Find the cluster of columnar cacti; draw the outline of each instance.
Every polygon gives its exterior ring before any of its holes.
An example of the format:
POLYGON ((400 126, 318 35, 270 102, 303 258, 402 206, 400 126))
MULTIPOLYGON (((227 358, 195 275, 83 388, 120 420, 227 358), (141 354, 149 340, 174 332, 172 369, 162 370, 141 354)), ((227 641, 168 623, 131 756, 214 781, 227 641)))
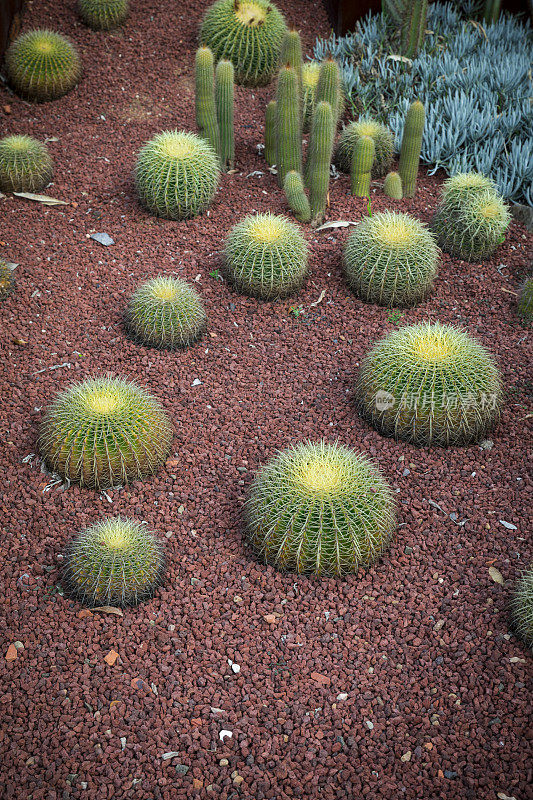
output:
POLYGON ((439 251, 433 236, 423 223, 406 214, 389 211, 365 217, 353 231, 347 241, 344 252, 344 272, 348 285, 362 300, 391 307, 413 305, 427 296, 431 290, 438 270, 439 251))
POLYGON ((129 5, 128 0, 78 0, 78 9, 81 17, 85 24, 96 30, 109 30, 122 24, 128 16, 129 10, 129 5))
POLYGON ((218 0, 206 10, 200 30, 200 42, 212 50, 216 61, 226 59, 231 61, 235 70, 235 79, 237 83, 249 86, 258 86, 268 84, 273 77, 278 67, 281 47, 286 30, 286 24, 283 16, 271 0, 218 0))
POLYGON ((286 173, 292 170, 302 172, 302 142, 300 92, 297 72, 294 67, 282 65, 279 72, 276 98, 277 168, 279 185, 283 186, 286 173))
POLYGON ((476 173, 461 173, 445 181, 442 188, 442 199, 433 219, 432 226, 438 238, 439 244, 444 251, 452 255, 468 260, 477 260, 490 257, 502 241, 510 220, 510 213, 503 199, 496 190, 491 180, 476 173))
POLYGON ((13 274, 13 270, 4 260, 0 258, 0 302, 6 300, 8 296, 12 293, 15 287, 15 279, 13 274))
POLYGON ((424 105, 419 101, 415 101, 410 107, 407 113, 402 137, 399 162, 399 173, 402 183, 403 195, 408 198, 415 197, 416 187, 425 121, 425 112, 424 105))
POLYGON ((76 48, 67 38, 51 30, 31 30, 19 36, 11 45, 6 54, 6 68, 9 81, 14 90, 24 98, 37 101, 49 101, 60 97, 70 91, 78 82, 81 75, 81 64, 76 48))
POLYGON ((69 595, 86 605, 93 606, 132 606, 150 598, 162 581, 165 568, 164 546, 155 533, 139 522, 118 516, 105 519, 80 532, 69 544, 65 553, 62 580, 69 595))
POLYGON ((356 396, 361 415, 384 435, 412 442, 419 445, 458 445, 474 443, 486 437, 499 419, 502 400, 502 381, 500 372, 493 359, 481 344, 460 329, 438 323, 424 323, 405 327, 389 334, 375 345, 362 362, 356 386, 356 396))
POLYGON ((51 180, 53 176, 53 163, 46 145, 27 135, 13 135, 0 140, 0 190, 14 192, 37 192, 43 189, 51 180))
POLYGON ((391 131, 384 125, 370 118, 363 118, 348 125, 341 131, 335 153, 334 161, 337 168, 350 174, 354 150, 359 140, 364 137, 371 138, 374 144, 375 154, 372 169, 372 176, 376 178, 381 177, 387 173, 392 161, 394 150, 394 140, 391 131))
POLYGON ((39 450, 48 468, 70 482, 99 489, 122 485, 151 475, 159 469, 167 458, 173 434, 171 421, 156 399, 134 383, 115 377, 98 377, 72 384, 60 393, 45 413, 39 434, 39 450))
POLYGON ((388 545, 396 526, 395 503, 393 493, 377 468, 361 453, 336 444, 322 441, 303 443, 281 452, 259 470, 251 487, 245 508, 247 538, 257 557, 280 570, 320 576, 340 576, 356 572, 378 560, 388 545))
POLYGON ((221 168, 225 170, 233 167, 234 159, 234 69, 232 63, 226 60, 219 61, 215 71, 213 52, 207 47, 201 47, 196 51, 195 66, 195 101, 196 121, 200 136, 207 140, 219 157, 221 168))

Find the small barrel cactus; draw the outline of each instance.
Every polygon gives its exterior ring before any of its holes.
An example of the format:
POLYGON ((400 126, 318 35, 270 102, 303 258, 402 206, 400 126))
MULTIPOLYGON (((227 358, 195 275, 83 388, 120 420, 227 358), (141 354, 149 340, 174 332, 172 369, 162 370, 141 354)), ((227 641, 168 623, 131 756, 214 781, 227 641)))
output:
POLYGON ((372 171, 372 178, 381 177, 386 174, 391 164, 394 151, 394 141, 392 133, 387 127, 376 121, 369 118, 350 123, 341 131, 334 158, 334 162, 338 169, 350 174, 353 153, 358 140, 365 136, 373 139, 375 150, 375 156, 372 171))
POLYGON ((279 73, 278 79, 276 100, 277 118, 276 124, 277 136, 277 159, 278 183, 283 186, 286 172, 293 170, 301 173, 302 167, 302 135, 301 131, 299 91, 297 75, 292 67, 282 66, 279 73))
POLYGON ((265 158, 270 167, 276 163, 277 155, 277 134, 276 130, 277 122, 277 105, 276 101, 271 101, 267 104, 265 119, 265 158))
POLYGON ((32 30, 21 35, 12 43, 6 54, 6 68, 9 81, 14 90, 25 99, 44 102, 56 99, 68 93, 79 81, 81 74, 81 63, 75 46, 65 37, 51 30, 32 30))
POLYGON ((78 0, 78 10, 81 17, 86 25, 95 30, 109 30, 122 24, 127 18, 129 11, 129 7, 128 0, 78 0))
POLYGON ((223 170, 232 169, 234 164, 235 156, 234 129, 234 69, 231 61, 223 60, 217 63, 215 79, 215 93, 217 117, 220 135, 220 161, 223 170))
POLYGON ((53 176, 53 163, 46 145, 29 136, 23 135, 13 135, 0 140, 0 190, 12 192, 39 192, 50 182, 53 176))
POLYGON ((187 346, 195 341, 204 330, 207 318, 199 296, 195 289, 183 280, 160 276, 141 285, 135 292, 130 300, 125 313, 125 323, 127 331, 133 339, 145 345, 162 349, 175 349, 187 346))
POLYGON ((439 251, 433 236, 423 223, 406 214, 387 211, 363 219, 348 237, 344 252, 344 272, 348 285, 362 300, 390 307, 414 305, 429 294, 438 271, 439 251))
POLYGON ((307 273, 308 249, 306 241, 298 227, 285 217, 268 213, 247 216, 232 229, 228 237, 225 249, 224 272, 229 281, 240 291, 263 299, 272 299, 289 295, 301 287, 307 273))
POLYGON ((533 275, 527 277, 520 288, 518 296, 518 313, 524 322, 533 322, 533 275))
POLYGON ((351 189, 352 195, 359 197, 370 197, 371 177, 371 172, 375 154, 375 148, 374 143, 371 137, 365 136, 358 140, 354 149, 352 158, 351 175, 351 189))
POLYGON ((395 501, 392 491, 374 464, 362 454, 337 444, 322 441, 315 443, 302 443, 280 453, 259 470, 251 486, 245 508, 247 538, 257 556, 264 562, 280 570, 319 576, 343 576, 375 562, 388 546, 396 526, 395 501))
POLYGON ((517 636, 533 651, 533 562, 525 571, 517 583, 511 601, 511 614, 512 626, 517 636))
POLYGON ((309 61, 304 63, 302 70, 302 127, 305 132, 310 131, 311 120, 315 105, 316 90, 318 83, 320 68, 320 63, 315 61, 309 61))
POLYGON ((195 60, 195 109, 196 123, 200 136, 208 141, 216 153, 220 153, 220 135, 215 102, 214 75, 214 62, 213 55, 210 49, 206 47, 201 47, 196 51, 195 60))
POLYGON ((59 394, 44 415, 39 436, 39 450, 48 468, 71 482, 98 489, 121 485, 152 475, 164 464, 169 451, 173 435, 171 421, 156 399, 136 384, 117 377, 96 377, 72 384, 59 394))
POLYGON ((0 259, 0 302, 6 300, 9 295, 14 291, 15 285, 15 280, 13 271, 3 259, 0 259))
POLYGON ((220 173, 217 155, 209 143, 197 135, 188 132, 175 130, 161 132, 143 146, 139 154, 136 167, 136 186, 141 201, 150 212, 171 219, 186 219, 196 216, 209 206, 215 195, 220 173))
POLYGON ((311 218, 314 225, 320 224, 324 216, 326 207, 329 188, 331 157, 332 157, 335 125, 333 112, 329 103, 325 102, 318 102, 315 109, 313 116, 306 168, 306 178, 310 196, 311 218))
POLYGON ((415 195, 425 121, 425 112, 424 105, 419 101, 414 101, 407 112, 401 144, 399 163, 399 173, 401 177, 404 197, 411 198, 415 195))
POLYGON ((216 60, 227 59, 233 63, 236 82, 247 86, 259 86, 268 84, 277 70, 282 43, 287 29, 283 16, 271 0, 217 0, 207 10, 201 25, 200 36, 201 43, 209 47, 213 52, 216 60))
POLYGON ((399 200, 403 198, 403 192, 401 178, 397 172, 389 172, 385 179, 383 187, 384 194, 392 199, 399 200))
POLYGON ((301 174, 295 171, 290 171, 285 175, 284 189, 289 206, 297 219, 301 222, 306 223, 310 221, 311 215, 310 205, 307 197, 305 193, 303 181, 301 174))
POLYGON ((498 193, 494 183, 489 177, 477 172, 470 172, 468 173, 459 173, 445 180, 441 187, 442 197, 442 202, 449 209, 457 210, 462 208, 466 202, 469 202, 479 195, 488 192, 498 193))
POLYGON ((437 210, 432 222, 432 227, 437 236, 440 247, 449 254, 471 262, 489 258, 503 241, 505 232, 510 222, 510 212, 502 197, 492 190, 484 190, 477 193, 460 206, 448 205, 444 200, 437 210))
POLYGON ((384 435, 426 446, 437 445, 464 445, 474 443, 487 437, 499 419, 502 400, 502 381, 500 372, 493 359, 482 345, 463 331, 437 322, 404 327, 390 333, 377 343, 362 362, 356 386, 356 397, 361 415, 384 435))
POLYGON ((62 581, 69 595, 87 606, 133 606, 150 598, 163 579, 165 568, 164 546, 157 536, 142 523, 118 516, 104 519, 79 533, 69 544, 65 553, 62 581))

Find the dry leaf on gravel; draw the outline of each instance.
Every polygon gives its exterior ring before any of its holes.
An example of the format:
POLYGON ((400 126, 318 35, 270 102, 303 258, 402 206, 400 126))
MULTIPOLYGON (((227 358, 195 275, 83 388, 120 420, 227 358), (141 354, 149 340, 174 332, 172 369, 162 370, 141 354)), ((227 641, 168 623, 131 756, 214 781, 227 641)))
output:
POLYGON ((502 575, 499 570, 494 567, 490 566, 488 571, 490 576, 493 580, 494 581, 499 584, 502 585, 504 584, 504 579, 502 575))
POLYGON ((359 224, 358 222, 339 220, 335 221, 328 222, 316 228, 316 232, 323 230, 335 228, 347 227, 351 225, 355 226, 359 224))
POLYGON ((68 205, 68 203, 64 201, 49 196, 25 192, 14 192, 13 194, 18 197, 35 201, 47 206, 68 205))
POLYGON ((101 607, 94 607, 90 609, 93 612, 99 612, 112 614, 123 617, 124 615, 122 609, 117 607, 109 606, 103 606, 101 607))

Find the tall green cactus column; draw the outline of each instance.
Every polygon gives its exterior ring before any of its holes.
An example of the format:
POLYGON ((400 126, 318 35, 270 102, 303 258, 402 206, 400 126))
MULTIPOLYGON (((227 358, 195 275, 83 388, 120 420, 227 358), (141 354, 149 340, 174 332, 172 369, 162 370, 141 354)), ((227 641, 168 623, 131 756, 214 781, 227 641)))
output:
POLYGON ((362 136, 357 142, 352 154, 351 173, 351 189, 352 195, 359 197, 370 197, 371 172, 375 156, 375 147, 373 139, 368 136, 362 136))
POLYGON ((415 101, 410 107, 407 113, 401 144, 399 164, 399 172, 402 183, 404 197, 412 198, 415 194, 425 120, 425 112, 424 105, 419 101, 415 101))
POLYGON ((302 172, 302 138, 300 118, 300 108, 298 82, 296 72, 292 67, 282 66, 279 72, 277 90, 277 165, 279 186, 283 187, 285 176, 288 171, 294 170, 298 172, 302 172))
POLYGON ((342 87, 339 67, 336 61, 332 59, 328 59, 321 64, 316 92, 316 104, 323 101, 329 103, 333 112, 334 132, 336 131, 342 110, 343 101, 342 98, 342 87))
POLYGON ((401 25, 401 50, 403 55, 412 59, 416 56, 423 43, 425 35, 427 15, 428 0, 408 0, 404 12, 401 25))
POLYGON ((268 103, 265 116, 265 146, 264 150, 265 158, 270 167, 276 163, 277 155, 277 133, 276 129, 277 123, 277 103, 273 100, 268 103))
POLYGON ((290 66, 294 68, 297 75, 300 95, 302 91, 302 69, 303 65, 302 54, 302 45, 299 33, 295 30, 286 31, 282 44, 280 56, 280 63, 286 66, 290 66))
POLYGON ((232 169, 234 164, 235 149, 234 138, 234 67, 230 61, 222 60, 217 64, 215 75, 215 97, 216 109, 220 139, 220 160, 222 170, 232 169))
POLYGON ((210 49, 206 47, 201 47, 196 51, 195 64, 195 102, 196 122, 200 136, 210 142, 216 153, 220 153, 220 137, 216 114, 214 84, 214 62, 213 55, 210 49))
POLYGON ((330 169, 334 138, 334 114, 329 103, 321 101, 316 106, 312 121, 307 168, 307 180, 310 193, 311 219, 314 225, 321 223, 325 212, 329 187, 330 169))

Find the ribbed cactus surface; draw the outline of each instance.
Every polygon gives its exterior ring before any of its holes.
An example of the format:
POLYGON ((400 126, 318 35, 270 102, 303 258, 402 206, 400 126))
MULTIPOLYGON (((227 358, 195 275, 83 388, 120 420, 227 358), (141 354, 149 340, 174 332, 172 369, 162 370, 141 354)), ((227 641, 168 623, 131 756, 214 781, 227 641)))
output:
POLYGON ((316 92, 320 70, 320 64, 316 61, 308 61, 303 64, 302 71, 302 128, 304 132, 309 131, 313 112, 315 107, 316 92))
POLYGON ((83 21, 90 27, 96 30, 108 30, 116 27, 122 24, 128 16, 129 10, 129 5, 128 0, 78 0, 78 10, 83 21))
POLYGON ((6 54, 6 69, 10 84, 17 93, 29 100, 48 101, 61 97, 72 89, 79 81, 81 74, 81 63, 75 46, 65 37, 51 30, 40 29, 29 31, 19 36, 11 45, 6 54))
POLYGON ((206 10, 201 27, 200 34, 201 43, 211 48, 217 61, 224 59, 231 60, 235 69, 235 79, 237 83, 249 86, 260 86, 269 83, 277 70, 282 43, 287 27, 283 16, 271 0, 218 0, 206 10))
POLYGON ((528 647, 533 651, 533 562, 529 566, 518 581, 513 592, 511 603, 511 613, 512 627, 516 634, 524 643, 528 647))
POLYGON ((214 59, 211 50, 206 47, 201 47, 196 51, 195 60, 195 105, 196 123, 200 136, 208 141, 216 153, 220 153, 220 135, 215 102, 214 73, 214 59))
POLYGON ((235 157, 234 126, 234 67, 230 61, 222 60, 217 65, 215 79, 215 93, 217 117, 220 134, 220 160, 223 171, 233 168, 235 157))
POLYGON ((53 163, 46 145, 29 136, 23 135, 13 135, 0 140, 0 190, 11 192, 39 192, 50 182, 53 176, 53 163))
POLYGON ((386 174, 391 164, 394 151, 394 140, 391 131, 384 125, 370 118, 365 118, 348 124, 341 132, 335 152, 334 161, 338 169, 350 174, 353 153, 358 141, 363 137, 369 137, 373 140, 375 148, 375 156, 372 171, 372 178, 381 177, 386 174))
POLYGON ((300 97, 296 72, 292 67, 282 66, 279 72, 276 99, 276 107, 277 119, 276 123, 277 135, 277 168, 279 185, 283 187, 286 173, 292 170, 302 172, 302 138, 300 112, 300 97))
POLYGON ((425 110, 423 104, 419 101, 415 101, 410 107, 407 114, 402 138, 398 171, 401 177, 404 197, 410 198, 415 195, 424 127, 425 123, 425 110))
POLYGON ((383 187, 384 194, 392 199, 401 200, 403 197, 403 193, 402 182, 400 176, 397 172, 389 172, 385 179, 383 187))
POLYGON ((311 213, 309 201, 305 193, 303 180, 301 174, 295 171, 290 171, 285 175, 284 189, 289 206, 297 219, 303 223, 308 223, 311 217, 311 213))
POLYGON ((401 36, 401 50, 403 55, 411 59, 415 58, 423 44, 425 35, 428 4, 428 0, 407 0, 402 17, 400 38, 401 36))
POLYGON ((6 300, 9 295, 14 291, 15 285, 15 278, 12 270, 3 259, 0 259, 0 302, 6 300))
POLYGON ((340 70, 337 62, 333 59, 328 59, 320 64, 318 83, 316 89, 315 104, 322 102, 326 102, 330 104, 332 110, 334 131, 335 135, 342 111, 343 107, 343 94, 340 70))
POLYGON ((290 66, 295 70, 297 76, 300 95, 302 90, 302 69, 303 65, 302 56, 302 45, 299 33, 295 30, 288 30, 285 34, 282 44, 280 56, 280 61, 281 65, 290 66))
POLYGON ((373 138, 366 136, 362 136, 357 142, 352 155, 351 176, 351 189, 352 195, 359 197, 370 197, 371 175, 371 171, 375 156, 375 148, 373 138))
POLYGON ((245 508, 247 539, 259 559, 279 570, 319 576, 340 576, 357 572, 359 568, 368 566, 380 558, 387 547, 396 527, 395 501, 392 491, 374 464, 361 453, 334 443, 320 441, 299 444, 279 453, 259 470, 251 486, 245 508))
POLYGON ((277 105, 276 101, 270 101, 267 106, 265 117, 265 158, 270 167, 276 163, 277 157, 277 105))
POLYGON ((511 218, 508 208, 500 194, 490 189, 477 191, 461 204, 454 201, 446 202, 444 193, 442 204, 438 207, 432 222, 432 228, 437 236, 440 247, 449 254, 470 261, 475 261, 489 258, 501 243, 511 218))
POLYGON ((530 276, 526 277, 521 286, 518 295, 518 313, 524 322, 533 322, 533 275, 530 276))
POLYGON ((325 212, 329 188, 330 170, 335 128, 334 117, 330 104, 326 102, 318 102, 313 115, 306 170, 306 178, 310 196, 311 218, 314 224, 320 224, 325 212))

